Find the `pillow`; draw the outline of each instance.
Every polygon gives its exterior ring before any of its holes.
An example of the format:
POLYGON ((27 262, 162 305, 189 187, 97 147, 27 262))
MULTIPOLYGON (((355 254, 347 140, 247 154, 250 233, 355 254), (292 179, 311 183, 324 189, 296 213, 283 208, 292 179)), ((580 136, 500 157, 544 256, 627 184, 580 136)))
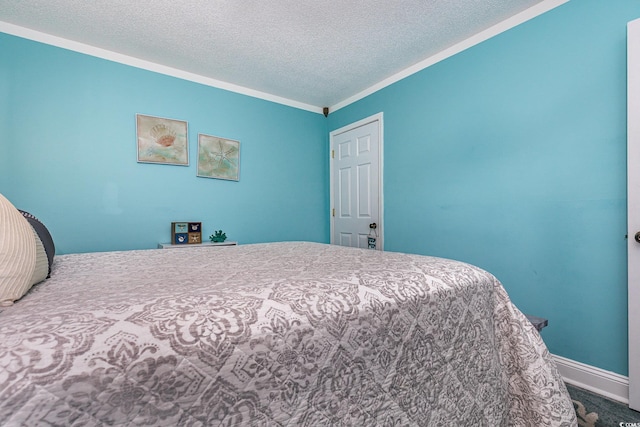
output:
POLYGON ((51 235, 45 225, 39 220, 34 216, 28 212, 19 209, 19 211, 27 220, 36 233, 43 246, 46 253, 48 266, 48 271, 47 278, 51 277, 50 276, 52 267, 55 254, 55 246, 51 235))
POLYGON ((44 247, 37 234, 25 217, 0 193, 0 306, 6 306, 21 298, 33 285, 47 278, 48 271, 48 260, 44 247))

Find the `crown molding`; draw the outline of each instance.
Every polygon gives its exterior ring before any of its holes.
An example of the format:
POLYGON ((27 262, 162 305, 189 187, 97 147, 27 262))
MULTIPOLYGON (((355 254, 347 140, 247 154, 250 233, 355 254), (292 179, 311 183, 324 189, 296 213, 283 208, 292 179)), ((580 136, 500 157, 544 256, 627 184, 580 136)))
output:
POLYGON ((345 107, 403 79, 474 46, 553 9, 569 1, 570 0, 545 0, 540 3, 477 34, 416 64, 401 71, 364 90, 330 107, 332 112, 345 107))
POLYGON ((122 64, 182 79, 244 95, 316 113, 322 114, 322 108, 233 84, 160 64, 71 40, 0 21, 0 32, 80 53, 122 64))

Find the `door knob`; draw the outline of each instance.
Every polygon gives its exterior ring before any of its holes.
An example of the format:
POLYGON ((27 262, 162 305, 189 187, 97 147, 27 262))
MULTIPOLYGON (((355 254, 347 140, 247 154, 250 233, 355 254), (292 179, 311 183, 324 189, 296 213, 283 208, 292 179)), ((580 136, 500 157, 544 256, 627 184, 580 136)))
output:
POLYGON ((636 242, 640 243, 640 231, 636 232, 634 237, 636 242))

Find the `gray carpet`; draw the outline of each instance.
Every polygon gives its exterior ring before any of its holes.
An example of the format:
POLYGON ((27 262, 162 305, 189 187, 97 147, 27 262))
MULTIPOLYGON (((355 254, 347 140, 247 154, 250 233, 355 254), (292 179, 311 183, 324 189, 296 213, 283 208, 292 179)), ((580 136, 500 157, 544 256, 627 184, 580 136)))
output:
POLYGON ((577 387, 567 384, 567 388, 572 399, 578 416, 578 422, 580 427, 613 427, 624 426, 628 423, 632 424, 635 423, 640 427, 640 412, 629 409, 627 405, 607 398, 577 387))

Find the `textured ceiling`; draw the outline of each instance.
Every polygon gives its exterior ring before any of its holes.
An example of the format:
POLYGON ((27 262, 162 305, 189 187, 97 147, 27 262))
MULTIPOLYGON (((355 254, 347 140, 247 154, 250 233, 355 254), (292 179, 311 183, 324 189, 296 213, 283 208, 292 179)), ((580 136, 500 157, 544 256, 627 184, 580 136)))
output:
POLYGON ((371 0, 367 1, 331 0, 318 1, 302 0, 135 0, 87 1, 83 0, 0 0, 0 21, 13 25, 151 62, 208 78, 315 107, 333 106, 448 48, 545 1, 541 0, 371 0))

